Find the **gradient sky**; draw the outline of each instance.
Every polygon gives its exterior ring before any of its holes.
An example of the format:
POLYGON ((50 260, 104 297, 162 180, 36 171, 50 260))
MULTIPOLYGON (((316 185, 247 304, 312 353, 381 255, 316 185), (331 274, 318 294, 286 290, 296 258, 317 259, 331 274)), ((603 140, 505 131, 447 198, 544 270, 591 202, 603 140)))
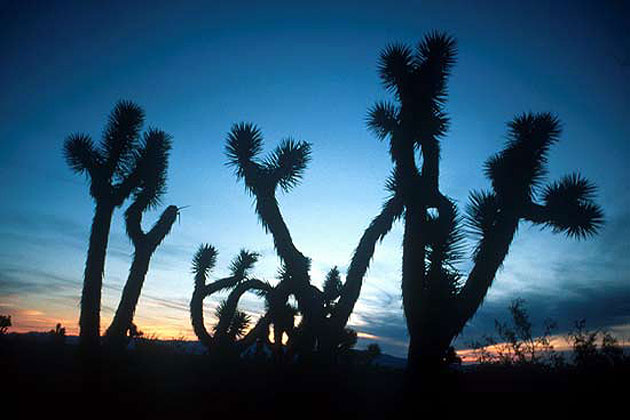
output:
MULTIPOLYGON (((194 286, 189 263, 198 244, 208 241, 219 249, 220 257, 212 278, 224 275, 230 260, 242 246, 264 255, 254 273, 272 281, 278 265, 270 236, 265 235, 253 210, 252 201, 224 163, 224 138, 232 123, 251 120, 262 128, 268 151, 287 135, 313 143, 313 159, 301 185, 278 200, 299 249, 313 259, 312 281, 320 285, 328 269, 337 264, 343 273, 361 234, 386 197, 383 186, 391 166, 386 144, 378 142, 365 128, 366 111, 376 100, 388 98, 377 76, 378 52, 391 41, 416 42, 430 29, 446 30, 457 38, 459 53, 450 83, 447 109, 453 121, 442 151, 442 190, 464 207, 469 190, 489 185, 482 175, 483 161, 503 145, 506 124, 517 112, 552 111, 563 121, 563 135, 550 154, 550 180, 577 170, 597 184, 608 224, 597 238, 580 242, 523 224, 484 305, 456 342, 460 348, 493 328, 493 319, 505 317, 510 299, 524 297, 536 326, 549 316, 557 320, 562 335, 581 317, 592 327, 613 329, 622 338, 630 338, 629 187, 630 130, 628 72, 630 55, 625 2, 455 2, 319 2, 309 5, 273 2, 155 2, 148 8, 128 2, 10 1, 0 3, 0 139, 0 313, 13 315, 14 331, 48 330, 61 321, 71 333, 77 333, 79 296, 93 206, 85 179, 71 173, 61 155, 63 139, 72 132, 87 132, 98 140, 109 111, 118 99, 131 99, 145 108, 147 125, 161 128, 175 137, 164 204, 189 205, 153 258, 135 319, 141 330, 163 337, 193 337, 187 306, 194 286)), ((377 250, 350 324, 362 334, 361 346, 377 340, 388 353, 405 355, 407 337, 400 299, 401 228, 398 224, 377 250)), ((124 232, 121 209, 114 214, 103 292, 102 330, 108 326, 127 275, 133 249, 124 232)), ((263 304, 253 295, 242 300, 242 309, 258 315, 263 304)), ((206 299, 208 316, 222 295, 206 299)), ((145 224, 155 220, 156 212, 145 215, 145 224)))

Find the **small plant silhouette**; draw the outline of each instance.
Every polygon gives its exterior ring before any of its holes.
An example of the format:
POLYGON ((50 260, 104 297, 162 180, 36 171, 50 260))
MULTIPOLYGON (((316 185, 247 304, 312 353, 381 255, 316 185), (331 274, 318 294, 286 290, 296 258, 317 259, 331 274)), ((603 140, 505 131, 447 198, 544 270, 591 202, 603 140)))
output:
POLYGON ((0 335, 5 335, 10 327, 12 326, 11 317, 10 315, 0 315, 0 335))
POLYGON ((62 344, 65 342, 66 336, 66 331, 65 327, 63 327, 61 323, 57 323, 55 327, 55 329, 50 330, 49 333, 52 337, 54 342, 58 344, 62 344))

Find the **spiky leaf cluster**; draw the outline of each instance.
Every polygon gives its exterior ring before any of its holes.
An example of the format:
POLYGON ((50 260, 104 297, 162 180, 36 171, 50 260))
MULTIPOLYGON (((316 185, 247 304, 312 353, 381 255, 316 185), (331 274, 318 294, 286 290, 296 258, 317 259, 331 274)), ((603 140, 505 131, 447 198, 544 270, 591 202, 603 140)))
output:
POLYGON ((88 135, 78 133, 71 135, 65 140, 63 152, 66 162, 74 172, 81 174, 88 172, 93 177, 95 171, 102 167, 103 159, 100 153, 92 140, 88 135))
POLYGON ((549 185, 543 190, 542 199, 548 214, 546 225, 556 232, 564 232, 570 237, 583 238, 594 235, 603 225, 603 211, 594 201, 596 186, 575 172, 549 185))
POLYGON ((490 158, 485 165, 485 173, 491 181, 494 190, 500 200, 513 202, 517 205, 522 205, 532 199, 537 188, 539 188, 547 172, 546 168, 548 152, 551 146, 558 141, 560 133, 560 123, 556 116, 549 113, 527 113, 515 117, 508 125, 508 140, 503 150, 490 158))
POLYGON ((119 101, 115 106, 109 117, 103 134, 102 149, 105 166, 108 175, 121 178, 125 176, 132 170, 134 162, 134 151, 139 141, 138 136, 144 121, 144 112, 139 106, 130 101, 119 101))
POLYGON ((138 137, 144 121, 144 112, 139 106, 129 101, 119 101, 110 114, 102 136, 100 144, 96 146, 89 136, 84 134, 74 134, 68 137, 64 145, 64 153, 66 160, 73 171, 80 173, 85 172, 99 171, 105 180, 122 181, 132 170, 135 163, 135 152, 139 141, 138 137))
POLYGON ((262 152, 263 138, 260 129, 251 123, 241 123, 233 125, 227 137, 226 152, 228 160, 227 164, 233 167, 237 178, 243 179, 247 188, 254 194, 263 190, 273 192, 278 185, 285 191, 288 191, 299 183, 310 159, 311 147, 309 143, 288 138, 282 141, 266 159, 262 160, 257 157, 262 152))
MULTIPOLYGON (((455 61, 456 50, 455 39, 443 33, 433 32, 426 35, 414 50, 403 44, 394 44, 385 48, 380 57, 379 66, 380 77, 386 89, 394 94, 400 106, 385 102, 379 102, 370 109, 368 117, 368 126, 381 140, 392 135, 392 141, 400 140, 393 136, 398 128, 403 128, 407 135, 405 141, 411 140, 417 147, 444 135, 448 126, 448 119, 443 109, 447 93, 446 82, 455 61)), ((392 152, 395 153, 396 145, 392 144, 392 152)))
POLYGON ((298 142, 291 138, 287 138, 281 142, 265 161, 264 166, 272 178, 284 191, 288 191, 298 184, 301 180, 304 172, 310 159, 311 147, 309 143, 303 142, 298 142))
POLYGON ((87 134, 73 134, 67 137, 63 151, 66 162, 75 173, 88 173, 90 184, 90 193, 98 201, 104 199, 119 207, 132 192, 149 207, 155 207, 165 191, 168 156, 171 145, 171 137, 161 130, 151 129, 141 137, 140 133, 144 120, 144 112, 139 106, 129 101, 119 101, 110 114, 99 144, 95 144, 87 134))
POLYGON ((445 208, 437 215, 428 214, 425 226, 425 234, 427 238, 427 259, 430 264, 434 264, 454 266, 461 261, 464 255, 464 235, 461 228, 461 221, 456 208, 454 204, 449 199, 449 205, 445 208))
POLYGON ((340 296, 343 284, 342 284, 339 271, 335 265, 327 274, 323 286, 323 296, 325 301, 330 304, 340 296))
POLYGON ((447 200, 437 215, 428 214, 424 232, 427 239, 426 255, 427 265, 427 277, 435 298, 447 298, 456 294, 459 286, 460 274, 456 266, 463 259, 465 252, 464 234, 461 227, 461 218, 458 214, 457 209, 452 201, 447 200))
POLYGON ((142 181, 139 188, 134 193, 135 201, 142 203, 143 208, 154 208, 160 204, 162 196, 166 193, 166 185, 168 166, 168 160, 171 148, 172 141, 172 137, 168 134, 161 130, 150 128, 142 137, 136 159, 139 163, 137 171, 142 181))
MULTIPOLYGON (((251 316, 239 310, 235 310, 230 321, 226 334, 230 340, 234 341, 244 336, 251 323, 251 316)), ((216 307, 215 314, 218 319, 222 319, 225 317, 230 315, 227 309, 226 301, 224 300, 216 307)), ((217 328, 218 324, 214 328, 215 333, 217 328)))
POLYGON ((238 278, 243 279, 248 275, 249 271, 255 264, 258 260, 260 256, 258 253, 245 250, 246 249, 241 249, 238 255, 234 258, 230 264, 229 269, 232 275, 233 276, 238 278))
POLYGON ((206 244, 201 244, 198 249, 194 255, 192 263, 192 270, 195 275, 205 278, 209 272, 213 269, 216 263, 218 252, 212 245, 206 244))

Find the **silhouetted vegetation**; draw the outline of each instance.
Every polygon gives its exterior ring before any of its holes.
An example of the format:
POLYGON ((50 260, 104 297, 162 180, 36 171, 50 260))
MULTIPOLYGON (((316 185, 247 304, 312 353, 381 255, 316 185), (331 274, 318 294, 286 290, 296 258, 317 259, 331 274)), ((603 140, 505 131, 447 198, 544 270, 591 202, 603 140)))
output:
POLYGON ((554 367, 561 367, 564 363, 564 358, 556 352, 551 342, 552 332, 557 329, 556 321, 546 320, 541 334, 535 335, 532 331, 532 326, 525 305, 525 300, 515 298, 509 306, 510 322, 502 322, 495 319, 495 329, 499 339, 485 334, 482 340, 473 342, 471 347, 478 352, 478 362, 482 364, 495 363, 506 365, 544 365, 554 367))
POLYGON ((616 368, 630 363, 630 358, 624 352, 616 337, 613 336, 609 331, 593 330, 587 330, 585 320, 575 321, 574 328, 568 333, 568 339, 573 349, 573 363, 579 368, 588 370, 607 369, 616 368))
POLYGON ((140 159, 145 162, 140 175, 142 182, 134 193, 134 200, 125 213, 126 230, 135 250, 128 278, 122 293, 121 299, 111 324, 106 333, 105 337, 110 347, 119 349, 126 344, 127 331, 132 327, 133 317, 147 272, 152 254, 170 231, 178 213, 178 207, 171 205, 163 212, 158 220, 148 232, 144 232, 141 225, 142 215, 146 210, 157 207, 166 191, 166 184, 169 152, 171 148, 171 137, 162 131, 151 129, 144 136, 140 145, 140 159))
POLYGON ((243 181, 247 189, 255 197, 255 208, 263 228, 272 235, 275 248, 283 264, 279 282, 268 295, 270 323, 275 325, 285 323, 280 314, 284 313, 291 295, 297 300, 301 321, 290 340, 289 346, 292 353, 309 358, 315 350, 322 356, 330 360, 344 348, 348 337, 345 326, 359 296, 363 278, 373 255, 376 243, 384 237, 391 228, 393 223, 402 214, 402 205, 398 198, 392 197, 364 233, 354 254, 347 272, 345 283, 341 283, 338 270, 334 268, 329 275, 325 292, 312 285, 309 273, 311 260, 300 252, 294 243, 287 225, 284 220, 276 198, 276 192, 278 188, 288 192, 299 183, 310 159, 311 145, 306 142, 287 138, 265 159, 260 158, 263 146, 262 134, 259 128, 249 123, 234 124, 227 138, 226 152, 229 165, 233 167, 236 177, 243 181))
POLYGON ((50 330, 49 333, 51 335, 53 342, 58 344, 62 344, 65 342, 66 338, 66 330, 62 325, 61 323, 57 323, 54 329, 50 330))
MULTIPOLYGON (((585 320, 576 322, 574 327, 565 338, 573 351, 563 354, 557 351, 551 343, 550 331, 556 327, 554 322, 546 321, 541 335, 534 336, 528 314, 522 300, 516 299, 509 307, 511 323, 495 321, 498 338, 487 336, 471 345, 476 352, 479 364, 470 368, 483 382, 484 389, 499 390, 560 390, 595 391, 612 390, 622 386, 630 370, 630 359, 616 338, 609 331, 587 330, 585 320)), ((561 336, 555 336, 555 341, 559 340, 561 336)))
POLYGON ((393 196, 401 199, 404 207, 404 228, 402 274, 403 307, 410 338, 408 354, 409 369, 413 372, 439 366, 451 343, 479 308, 508 252, 520 222, 525 221, 577 239, 593 236, 602 224, 602 211, 593 201, 595 186, 575 172, 554 183, 543 186, 549 149, 560 139, 560 123, 557 117, 548 113, 529 113, 516 116, 508 125, 507 141, 502 151, 487 160, 483 171, 493 186, 490 191, 476 191, 471 194, 466 216, 462 219, 454 202, 439 190, 440 143, 446 135, 449 120, 444 106, 447 98, 447 81, 456 58, 455 40, 446 34, 435 32, 429 34, 414 48, 399 44, 390 45, 381 53, 379 71, 385 88, 394 95, 395 102, 378 102, 369 112, 368 125, 380 140, 389 139, 389 149, 394 168, 390 184, 393 196), (466 226, 477 242, 472 253, 472 268, 466 278, 456 267, 465 257, 464 231, 461 226, 466 226))
POLYGON ((254 291, 263 296, 270 292, 272 288, 268 283, 250 277, 250 271, 258 260, 259 254, 242 249, 229 266, 231 276, 206 284, 208 273, 215 267, 218 251, 210 245, 204 244, 199 247, 193 259, 192 268, 194 275, 195 285, 190 305, 190 312, 193 329, 202 344, 211 352, 224 355, 228 352, 239 354, 246 348, 256 342, 259 338, 265 340, 269 330, 269 315, 262 315, 256 325, 245 335, 245 331, 249 325, 250 319, 247 315, 237 310, 238 302, 243 294, 248 291, 254 291), (222 290, 230 290, 229 296, 217 309, 218 322, 214 328, 214 335, 209 334, 204 323, 203 300, 207 297, 222 290))
MULTIPOLYGON (((126 199, 145 183, 152 182, 144 178, 146 174, 155 174, 150 168, 154 166, 152 147, 160 139, 167 139, 166 135, 158 130, 150 130, 144 137, 144 141, 140 141, 140 133, 144 120, 144 111, 137 105, 128 101, 121 101, 116 104, 107 121, 100 144, 96 145, 88 134, 79 133, 70 135, 64 142, 64 154, 67 164, 75 173, 87 175, 90 185, 90 194, 95 202, 95 210, 93 219, 85 268, 79 325, 82 345, 88 350, 93 350, 99 346, 101 293, 107 245, 113 212, 115 208, 121 206, 126 199)), ((137 192, 137 197, 143 193, 137 192)))
POLYGON ((0 315, 0 335, 5 335, 10 327, 12 326, 11 320, 11 316, 9 315, 0 315))
MULTIPOLYGON (((181 386, 184 391, 251 390, 258 399, 275 390, 338 391, 340 396, 365 390, 386 393, 393 402, 402 399, 406 390, 401 373, 378 364, 386 357, 374 342, 364 351, 354 349, 359 335, 346 325, 359 297, 377 243, 383 240, 398 219, 404 223, 401 285, 404 314, 409 334, 408 365, 409 373, 442 373, 436 386, 449 385, 443 389, 474 389, 489 371, 465 371, 452 343, 482 304, 522 221, 581 240, 597 234, 603 223, 603 212, 595 202, 596 187, 577 172, 546 184, 549 149, 561 138, 560 120, 550 112, 517 114, 507 125, 507 142, 482 168, 491 185, 488 190, 471 192, 464 216, 453 200, 441 191, 439 181, 441 146, 450 125, 446 109, 448 79, 456 60, 456 41, 447 34, 432 31, 413 48, 399 43, 385 47, 380 56, 378 74, 394 101, 379 101, 368 111, 368 127, 381 141, 388 140, 393 170, 385 184, 388 195, 383 207, 363 232, 343 278, 337 266, 329 270, 321 289, 311 283, 311 259, 300 251, 283 216, 277 196, 278 190, 288 193, 301 182, 311 158, 311 143, 286 137, 265 157, 262 132, 254 123, 233 124, 224 144, 227 164, 254 199, 255 211, 264 232, 270 234, 281 265, 274 285, 251 274, 261 255, 244 249, 232 259, 227 277, 211 281, 207 279, 217 263, 217 248, 202 243, 192 258, 194 288, 190 303, 191 325, 208 355, 184 354, 182 343, 166 343, 138 330, 133 319, 152 256, 171 230, 180 209, 169 205, 148 232, 141 227, 144 213, 158 208, 166 191, 171 136, 153 127, 141 134, 145 114, 139 106, 129 101, 118 101, 109 117, 101 140, 97 145, 87 134, 72 134, 64 142, 64 156, 71 170, 88 177, 90 194, 95 203, 81 297, 80 336, 82 354, 98 354, 84 365, 104 363, 111 371, 94 369, 87 378, 107 390, 134 389, 135 383, 153 390, 181 386), (101 292, 112 213, 129 198, 133 200, 125 212, 125 230, 134 247, 133 259, 117 311, 104 337, 111 349, 124 350, 131 339, 130 349, 99 356, 101 292), (264 300, 265 310, 257 319, 237 307, 243 295, 250 291, 264 300), (215 309, 216 322, 209 333, 204 315, 204 299, 224 290, 228 295, 215 309), (473 264, 467 275, 459 268, 468 256, 473 264), (466 238, 475 242, 469 251, 466 238)), ((509 308, 510 322, 495 321, 496 338, 487 336, 475 344, 481 364, 507 369, 540 368, 539 376, 524 378, 524 387, 545 378, 551 366, 566 389, 570 377, 587 371, 627 371, 628 360, 616 338, 608 332, 588 331, 583 320, 568 335, 574 353, 572 371, 550 343, 556 324, 547 322, 541 335, 534 334, 523 300, 514 300, 509 308)), ((40 378, 40 369, 55 356, 66 372, 44 367, 64 379, 76 373, 75 362, 67 344, 65 328, 60 323, 49 334, 54 345, 49 356, 25 340, 16 339, 1 349, 16 366, 12 377, 40 378)), ((4 336, 11 325, 11 316, 0 316, 0 334, 4 336)))

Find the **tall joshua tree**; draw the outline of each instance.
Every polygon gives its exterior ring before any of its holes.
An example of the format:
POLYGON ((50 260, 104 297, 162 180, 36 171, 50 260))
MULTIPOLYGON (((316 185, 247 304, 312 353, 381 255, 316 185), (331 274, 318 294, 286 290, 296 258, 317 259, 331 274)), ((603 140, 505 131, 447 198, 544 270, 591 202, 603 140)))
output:
POLYGON ((392 180, 388 185, 392 194, 380 213, 371 223, 364 233, 354 254, 347 273, 346 281, 340 288, 337 302, 331 310, 327 310, 328 303, 322 291, 310 284, 310 259, 300 252, 293 242, 290 232, 282 216, 276 197, 277 188, 288 191, 297 185, 301 179, 309 161, 311 148, 309 143, 286 139, 265 159, 260 159, 263 143, 262 132, 251 123, 234 124, 227 138, 226 151, 229 166, 234 167, 237 178, 244 181, 246 188, 255 198, 257 215, 266 232, 271 233, 277 253, 281 259, 285 273, 271 295, 270 313, 274 314, 273 308, 284 308, 290 294, 296 297, 299 309, 303 317, 300 330, 301 347, 330 352, 344 335, 344 328, 359 296, 363 280, 378 241, 383 239, 392 227, 393 222, 401 216, 403 211, 402 201, 392 180))
POLYGON ((298 184, 310 159, 311 145, 306 142, 297 142, 290 138, 283 141, 265 161, 258 160, 258 156, 262 150, 263 140, 261 131, 252 124, 241 123, 233 126, 228 138, 226 149, 228 164, 234 167, 237 178, 243 179, 246 187, 256 200, 256 211, 265 231, 272 234, 276 250, 288 274, 286 278, 286 297, 293 292, 297 299, 299 308, 304 317, 304 324, 308 326, 307 330, 312 333, 321 326, 323 314, 317 302, 317 294, 310 284, 310 277, 308 273, 310 266, 310 259, 303 255, 295 246, 288 228, 283 219, 276 198, 276 191, 279 187, 287 192, 298 184))
POLYGON ((166 189, 168 162, 168 157, 171 146, 171 139, 169 135, 160 130, 150 129, 143 137, 140 147, 139 155, 147 163, 143 166, 141 175, 142 183, 134 194, 134 200, 125 213, 126 231, 135 249, 133 260, 120 302, 113 320, 106 333, 106 338, 111 347, 121 347, 125 343, 127 332, 131 326, 134 314, 144 281, 149 267, 150 259, 156 249, 170 231, 178 213, 178 207, 171 205, 165 209, 158 220, 148 232, 144 232, 141 225, 143 212, 147 210, 158 206, 166 189))
POLYGON ((246 291, 253 291, 263 295, 271 291, 271 286, 267 283, 250 277, 249 272, 260 257, 257 253, 241 250, 230 265, 230 276, 206 284, 208 273, 216 266, 217 251, 213 246, 205 244, 200 246, 193 258, 192 270, 195 277, 195 284, 190 306, 191 321, 194 331, 201 343, 211 351, 218 347, 222 350, 227 346, 234 346, 238 352, 243 350, 258 338, 268 336, 269 324, 269 316, 265 315, 261 317, 257 323, 248 333, 244 335, 242 318, 240 323, 238 318, 242 316, 237 309, 239 299, 246 291), (204 320, 203 301, 206 297, 223 290, 230 290, 229 296, 222 304, 218 323, 215 327, 215 332, 214 336, 207 331, 204 320), (238 336, 243 337, 235 341, 238 336))
POLYGON ((83 348, 93 348, 98 346, 100 330, 100 311, 101 293, 106 251, 113 211, 140 185, 143 162, 142 156, 139 152, 139 134, 144 121, 144 113, 140 107, 130 101, 120 101, 115 106, 109 117, 99 145, 95 144, 87 134, 72 134, 64 142, 64 156, 69 166, 74 172, 87 175, 90 182, 90 193, 95 203, 95 207, 84 274, 84 280, 81 300, 80 327, 80 340, 83 348))
POLYGON ((546 167, 548 149, 559 139, 560 129, 558 119, 549 113, 519 115, 508 126, 508 141, 503 150, 489 159, 485 166, 485 173, 493 185, 490 192, 472 192, 467 210, 466 225, 479 237, 473 253, 473 267, 466 278, 454 267, 464 256, 463 232, 460 227, 461 221, 454 202, 441 193, 439 187, 440 142, 447 130, 448 120, 444 108, 447 93, 446 82, 455 59, 455 41, 444 33, 429 33, 414 50, 404 45, 393 45, 386 48, 380 58, 380 76, 385 86, 395 97, 395 102, 379 102, 369 112, 368 125, 380 139, 389 139, 391 157, 394 164, 395 189, 404 206, 404 228, 402 274, 403 306, 410 338, 408 361, 411 372, 438 365, 452 341, 461 331, 480 306, 506 256, 520 221, 527 221, 580 239, 596 233, 602 222, 602 210, 593 202, 594 186, 576 173, 542 188, 546 167))

